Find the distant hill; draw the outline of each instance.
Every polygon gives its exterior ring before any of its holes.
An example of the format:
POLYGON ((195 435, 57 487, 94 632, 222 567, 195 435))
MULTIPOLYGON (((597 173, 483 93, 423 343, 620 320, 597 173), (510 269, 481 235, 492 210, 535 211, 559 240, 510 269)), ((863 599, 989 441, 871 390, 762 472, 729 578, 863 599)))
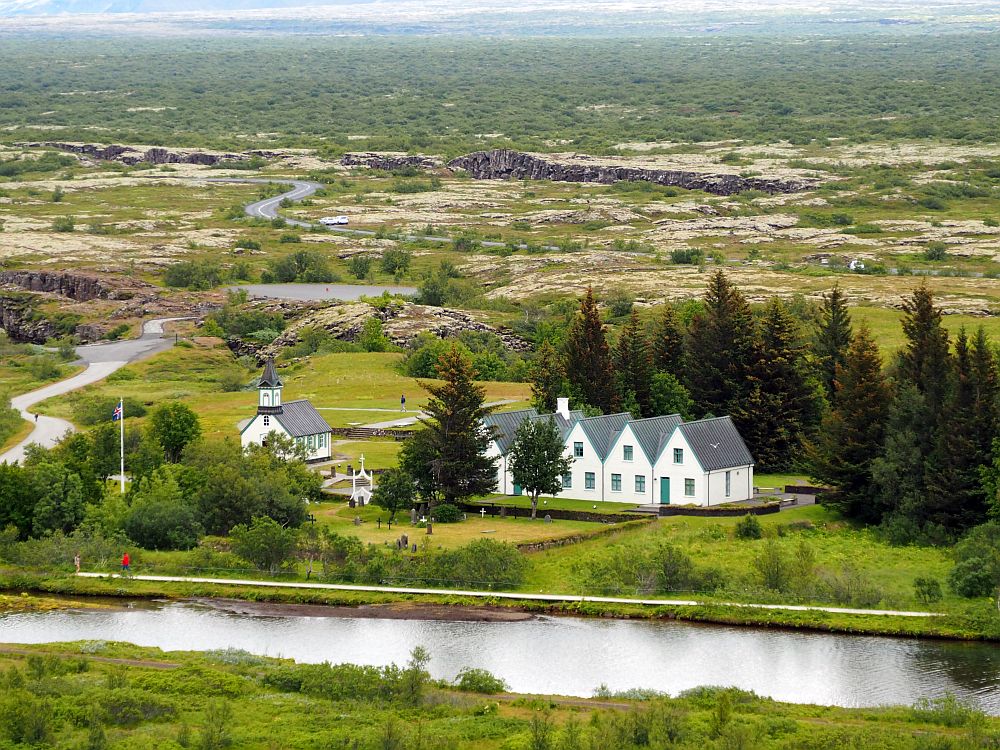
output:
MULTIPOLYGON (((0 16, 34 15, 39 16, 73 14, 147 13, 198 11, 229 11, 343 4, 344 0, 262 0, 0 0, 0 16)), ((355 3, 360 0, 348 0, 355 3)))

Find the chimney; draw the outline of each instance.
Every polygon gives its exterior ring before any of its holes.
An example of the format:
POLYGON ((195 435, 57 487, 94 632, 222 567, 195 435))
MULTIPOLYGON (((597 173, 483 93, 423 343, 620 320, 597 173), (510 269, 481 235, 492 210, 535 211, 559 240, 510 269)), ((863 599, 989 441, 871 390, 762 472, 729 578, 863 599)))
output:
POLYGON ((557 397, 557 404, 556 413, 560 415, 568 421, 570 418, 569 401, 569 397, 557 397))

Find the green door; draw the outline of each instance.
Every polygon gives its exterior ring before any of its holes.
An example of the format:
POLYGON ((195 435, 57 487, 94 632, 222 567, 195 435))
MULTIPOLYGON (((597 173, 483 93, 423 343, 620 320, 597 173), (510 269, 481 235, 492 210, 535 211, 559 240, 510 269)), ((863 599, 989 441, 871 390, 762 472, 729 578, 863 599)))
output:
POLYGON ((660 504, 670 504, 670 481, 669 477, 661 477, 660 482, 660 504))
POLYGON ((522 489, 520 485, 518 484, 514 484, 513 488, 513 492, 515 496, 521 496, 522 494, 522 489))

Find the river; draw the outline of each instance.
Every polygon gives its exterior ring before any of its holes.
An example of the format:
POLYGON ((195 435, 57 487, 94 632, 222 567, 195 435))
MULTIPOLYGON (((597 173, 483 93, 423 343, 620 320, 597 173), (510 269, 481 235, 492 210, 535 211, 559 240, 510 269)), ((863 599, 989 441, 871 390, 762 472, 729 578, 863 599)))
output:
POLYGON ((139 601, 120 609, 66 610, 0 616, 0 642, 27 643, 86 640, 124 641, 171 650, 201 650, 234 647, 262 655, 288 657, 303 662, 346 662, 375 665, 404 664, 413 646, 422 645, 431 651, 430 672, 437 678, 453 678, 462 667, 481 667, 505 679, 515 692, 589 696, 603 683, 613 690, 645 688, 671 693, 702 685, 736 686, 783 701, 848 706, 913 703, 917 698, 950 692, 973 701, 991 714, 1000 715, 1000 649, 989 644, 827 634, 655 621, 539 617, 517 622, 478 622, 234 614, 196 602, 160 603, 139 601))

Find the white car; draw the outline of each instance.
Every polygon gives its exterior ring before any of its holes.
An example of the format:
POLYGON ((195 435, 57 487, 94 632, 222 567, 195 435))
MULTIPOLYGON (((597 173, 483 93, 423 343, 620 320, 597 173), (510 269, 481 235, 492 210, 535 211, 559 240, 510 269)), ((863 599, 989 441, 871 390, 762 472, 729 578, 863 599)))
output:
POLYGON ((340 215, 340 216, 320 218, 319 223, 326 226, 345 225, 349 223, 348 217, 344 215, 340 215))

